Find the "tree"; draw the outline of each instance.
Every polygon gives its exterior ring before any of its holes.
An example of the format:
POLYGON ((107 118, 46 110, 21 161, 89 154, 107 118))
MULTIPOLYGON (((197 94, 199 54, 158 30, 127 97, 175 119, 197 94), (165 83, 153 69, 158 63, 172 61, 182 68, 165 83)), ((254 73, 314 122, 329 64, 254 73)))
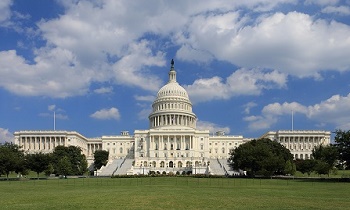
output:
POLYGON ((338 159, 338 152, 337 148, 333 145, 319 145, 313 149, 312 154, 313 157, 317 162, 316 166, 315 171, 320 174, 325 174, 324 172, 327 168, 327 172, 328 176, 330 172, 335 166, 336 162, 338 159))
POLYGON ((1 173, 6 175, 7 179, 10 172, 14 171, 19 172, 25 172, 25 165, 24 154, 23 152, 18 145, 11 143, 7 142, 1 145, 0 146, 0 171, 1 173))
POLYGON ((293 161, 289 160, 288 160, 285 165, 284 173, 285 172, 287 174, 294 175, 296 171, 296 166, 293 161))
POLYGON ((300 159, 302 160, 297 160, 296 163, 296 169, 302 173, 304 174, 307 173, 309 177, 311 173, 311 172, 315 170, 315 166, 317 162, 316 161, 312 159, 308 159, 304 160, 300 159))
POLYGON ((316 173, 321 174, 319 175, 324 174, 328 174, 329 177, 329 175, 330 167, 328 163, 325 162, 320 160, 316 160, 315 162, 316 162, 314 169, 316 173))
POLYGON ((46 176, 50 176, 53 172, 54 174, 54 168, 52 163, 50 162, 47 168, 44 172, 46 176))
POLYGON ((33 154, 31 154, 27 155, 28 166, 31 170, 36 172, 37 173, 37 177, 39 180, 39 175, 42 171, 43 172, 48 169, 50 162, 50 158, 49 154, 37 153, 33 154))
POLYGON ((66 147, 61 145, 58 145, 54 150, 52 154, 52 161, 54 168, 55 171, 59 173, 62 172, 62 171, 59 165, 64 156, 68 161, 70 165, 70 171, 69 169, 66 175, 80 175, 84 174, 87 170, 87 161, 85 155, 80 152, 82 152, 81 148, 80 148, 76 146, 70 146, 66 147))
POLYGON ((106 165, 108 161, 109 153, 108 151, 102 150, 98 150, 94 152, 94 166, 95 170, 100 169, 101 167, 106 165))
POLYGON ((229 159, 233 168, 237 169, 241 169, 247 171, 251 176, 260 175, 266 176, 270 176, 274 174, 286 174, 286 165, 287 161, 292 161, 293 157, 290 152, 290 151, 280 144, 269 139, 260 139, 256 140, 253 140, 241 145, 237 148, 232 151, 229 159))
POLYGON ((335 133, 335 137, 334 139, 336 144, 335 145, 338 150, 339 156, 339 160, 345 165, 345 169, 350 169, 350 130, 346 131, 340 130, 336 130, 335 133))
POLYGON ((65 178, 68 177, 66 176, 72 174, 72 165, 70 161, 68 156, 65 156, 62 158, 57 162, 56 169, 59 174, 64 175, 65 178))

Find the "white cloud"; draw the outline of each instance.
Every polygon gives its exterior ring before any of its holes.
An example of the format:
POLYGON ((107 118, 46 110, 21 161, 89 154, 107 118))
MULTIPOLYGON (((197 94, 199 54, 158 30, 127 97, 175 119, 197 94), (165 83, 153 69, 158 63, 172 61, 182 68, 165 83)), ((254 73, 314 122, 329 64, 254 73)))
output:
POLYGON ((95 88, 94 93, 101 94, 113 93, 113 87, 102 87, 97 89, 96 90, 95 88))
POLYGON ((287 80, 286 75, 280 73, 276 71, 264 71, 257 69, 238 69, 227 78, 225 83, 222 78, 216 76, 208 79, 201 79, 195 80, 193 84, 185 87, 189 94, 192 102, 200 102, 212 100, 224 99, 228 99, 234 96, 245 95, 257 95, 261 94, 262 90, 266 89, 279 88, 285 88, 287 80))
POLYGON ((0 128, 0 144, 3 143, 7 142, 11 142, 14 143, 14 137, 12 133, 11 132, 10 133, 8 129, 0 128))
MULTIPOLYGON (((350 44, 347 36, 350 32, 350 27, 341 23, 324 21, 305 14, 294 12, 286 14, 276 13, 272 10, 280 5, 297 4, 296 0, 267 1, 263 0, 241 1, 182 1, 162 3, 157 2, 105 1, 83 1, 65 1, 57 2, 64 5, 65 11, 55 19, 44 19, 37 23, 38 30, 30 29, 36 31, 36 38, 45 41, 46 45, 35 49, 33 61, 21 56, 14 50, 0 51, 0 86, 15 94, 30 96, 46 96, 61 98, 87 94, 92 82, 114 82, 118 85, 132 86, 151 91, 157 90, 162 83, 159 77, 149 70, 153 67, 161 67, 165 65, 165 52, 170 47, 179 47, 175 57, 184 60, 203 63, 207 63, 215 59, 230 62, 241 67, 275 70, 300 77, 313 76, 317 77, 320 71, 325 70, 348 71, 350 62, 347 56, 350 52, 350 44), (242 9, 252 10, 254 14, 242 12, 242 9), (148 38, 150 34, 160 39, 148 38)), ((227 90, 212 98, 227 98, 232 96, 232 90, 227 90)), ((198 82, 213 82, 220 86, 222 82, 220 78, 212 78, 198 82)), ((10 1, 2 1, 0 7, 9 12, 10 1)), ((257 94, 261 89, 253 87, 247 92, 257 94)), ((9 15, 2 15, 6 19, 9 15)), ((103 89, 95 91, 108 91, 103 89)))
POLYGON ((324 13, 333 13, 346 16, 346 15, 350 15, 350 7, 348 6, 328 6, 322 9, 323 14, 324 13))
POLYGON ((292 112, 301 114, 305 116, 316 123, 316 126, 331 124, 340 129, 350 129, 350 105, 350 93, 346 96, 335 95, 326 100, 314 105, 310 106, 306 106, 299 103, 295 102, 288 103, 286 102, 282 104, 278 103, 269 104, 264 107, 261 112, 261 116, 247 116, 243 119, 249 123, 249 128, 252 130, 256 130, 269 129, 273 125, 278 122, 280 116, 287 115, 291 115, 292 112))
POLYGON ((253 102, 250 102, 248 103, 244 105, 243 104, 244 109, 244 113, 246 114, 250 114, 251 107, 252 108, 257 106, 257 104, 253 102))
MULTIPOLYGON (((347 36, 350 32, 350 26, 334 21, 328 21, 320 19, 316 19, 310 15, 297 12, 291 12, 287 14, 279 13, 263 14, 255 19, 245 16, 233 11, 223 15, 214 13, 195 16, 187 28, 186 33, 182 36, 177 36, 177 44, 205 52, 219 60, 227 61, 239 66, 249 68, 257 68, 275 69, 281 72, 299 77, 312 77, 319 78, 320 72, 325 70, 350 71, 350 61, 347 55, 350 54, 350 41, 347 36)), ((176 55, 181 58, 186 57, 181 54, 181 48, 176 55)), ((186 60, 196 60, 198 57, 193 57, 186 60)), ((198 61, 203 61, 199 56, 198 61)))
POLYGON ((199 130, 208 130, 211 132, 209 133, 214 133, 218 131, 223 131, 227 134, 231 133, 230 132, 230 128, 226 126, 221 126, 211 122, 203 121, 197 121, 196 129, 197 128, 199 130))
POLYGON ((152 102, 155 100, 155 96, 151 95, 143 96, 135 95, 134 97, 137 101, 141 101, 152 102))
POLYGON ((56 105, 49 105, 48 108, 49 111, 54 111, 56 107, 56 105))
POLYGON ((5 24, 3 23, 10 19, 11 15, 11 11, 10 8, 13 3, 13 1, 11 0, 4 0, 0 1, 0 25, 5 24))
POLYGON ((149 108, 143 108, 138 114, 138 119, 143 120, 148 120, 148 116, 152 113, 152 109, 148 107, 149 108))
POLYGON ((338 0, 307 0, 304 2, 306 5, 310 4, 314 4, 322 6, 329 5, 335 5, 340 1, 338 0))
POLYGON ((347 96, 335 95, 326 100, 312 106, 309 106, 308 109, 307 117, 316 121, 320 123, 329 123, 335 125, 337 128, 350 130, 350 105, 349 107, 350 101, 350 92, 347 96))
POLYGON ((101 120, 105 120, 110 119, 119 120, 120 118, 120 114, 118 109, 114 107, 113 107, 109 109, 102 109, 90 115, 90 117, 101 120))

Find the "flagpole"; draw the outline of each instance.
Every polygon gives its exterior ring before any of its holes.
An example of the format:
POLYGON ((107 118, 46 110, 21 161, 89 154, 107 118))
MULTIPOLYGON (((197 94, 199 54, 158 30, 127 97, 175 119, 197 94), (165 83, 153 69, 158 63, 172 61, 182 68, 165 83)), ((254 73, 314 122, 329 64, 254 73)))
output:
POLYGON ((291 123, 292 127, 292 131, 294 131, 294 110, 292 110, 292 122, 291 123))
POLYGON ((55 110, 54 112, 54 120, 53 124, 54 126, 54 131, 55 129, 55 125, 56 127, 55 123, 56 125, 55 120, 55 110))

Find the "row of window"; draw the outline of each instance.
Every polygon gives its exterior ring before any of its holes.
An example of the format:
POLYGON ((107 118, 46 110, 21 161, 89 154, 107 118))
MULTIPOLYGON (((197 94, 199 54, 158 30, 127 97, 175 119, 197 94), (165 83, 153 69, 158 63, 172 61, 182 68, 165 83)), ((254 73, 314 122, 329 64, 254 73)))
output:
POLYGON ((188 104, 182 103, 162 103, 164 104, 160 104, 156 107, 155 107, 153 111, 168 109, 181 109, 190 110, 190 106, 188 104))
MULTIPOLYGON (((231 146, 233 144, 230 142, 227 144, 231 146)), ((238 145, 237 141, 236 143, 235 141, 234 145, 238 145)), ((213 144, 218 145, 218 143, 216 142, 213 144)), ((222 144, 223 145, 225 145, 224 141, 222 144)), ((212 143, 209 143, 209 145, 212 145, 212 143)))
MULTIPOLYGON (((190 154, 188 153, 183 154, 185 155, 181 155, 181 153, 175 153, 177 154, 172 153, 171 152, 169 157, 173 158, 174 157, 179 157, 177 158, 184 157, 188 157, 186 158, 190 157, 190 154)), ((160 157, 158 153, 155 153, 154 156, 155 157, 157 158, 160 157)), ((168 154, 167 153, 163 153, 163 157, 168 157, 168 154)), ((202 156, 200 157, 204 157, 204 153, 199 154, 202 156)), ((140 157, 143 157, 143 154, 140 154, 140 157)))

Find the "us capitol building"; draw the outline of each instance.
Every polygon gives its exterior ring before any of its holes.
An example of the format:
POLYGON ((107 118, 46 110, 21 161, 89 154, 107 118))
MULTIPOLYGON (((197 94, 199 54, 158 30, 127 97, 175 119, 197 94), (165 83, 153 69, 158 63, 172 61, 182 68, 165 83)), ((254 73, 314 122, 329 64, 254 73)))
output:
MULTIPOLYGON (((186 173, 201 174, 230 175, 240 173, 230 169, 227 162, 231 150, 246 142, 251 140, 240 135, 232 136, 225 135, 221 130, 210 136, 209 130, 196 130, 196 124, 197 118, 192 109, 192 105, 187 92, 176 80, 176 73, 172 59, 168 83, 159 90, 156 98, 152 105, 152 111, 149 116, 149 130, 135 130, 133 136, 127 131, 122 131, 120 135, 112 136, 104 136, 97 138, 88 138, 75 131, 18 131, 14 133, 15 143, 20 146, 28 153, 41 152, 45 153, 52 152, 57 145, 71 146, 71 145, 80 147, 87 158, 89 165, 93 163, 93 155, 96 150, 104 150, 109 151, 109 160, 107 165, 102 167, 96 175, 105 176, 124 174, 146 174, 152 171, 160 173, 186 173)), ((301 130, 281 130, 277 131, 269 131, 259 138, 268 138, 280 143, 290 150, 295 159, 307 159, 311 158, 312 149, 317 145, 330 143, 330 131, 301 130)))

